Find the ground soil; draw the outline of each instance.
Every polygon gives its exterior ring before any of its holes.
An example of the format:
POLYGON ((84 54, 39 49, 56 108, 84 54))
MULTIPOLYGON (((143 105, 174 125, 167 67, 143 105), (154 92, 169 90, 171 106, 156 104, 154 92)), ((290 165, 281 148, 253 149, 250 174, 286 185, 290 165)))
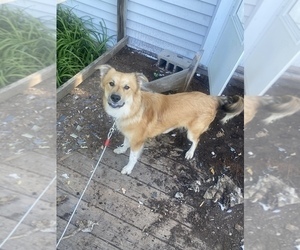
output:
MULTIPOLYGON (((185 218, 192 226, 193 236, 205 241, 213 249, 239 249, 243 242, 244 215, 243 204, 239 204, 232 207, 228 205, 232 190, 228 187, 220 191, 220 198, 215 202, 208 199, 203 201, 203 196, 207 189, 215 185, 221 176, 228 175, 236 187, 243 192, 244 176, 244 142, 243 115, 236 117, 223 126, 219 121, 224 114, 220 111, 208 131, 204 133, 196 150, 194 159, 190 161, 185 161, 184 156, 190 145, 184 131, 178 130, 173 131, 168 134, 159 136, 151 141, 151 148, 149 152, 155 156, 154 158, 167 157, 186 166, 188 170, 173 169, 173 175, 179 184, 180 190, 170 190, 169 196, 173 197, 179 192, 185 198, 175 204, 180 210, 180 204, 184 202, 196 208, 185 218), (201 182, 196 192, 195 185, 196 181, 201 182), (227 206, 225 210, 220 209, 223 205, 227 206)), ((92 156, 100 147, 112 123, 112 119, 107 116, 102 107, 102 99, 100 95, 98 71, 83 83, 69 98, 69 106, 58 105, 58 114, 65 110, 69 115, 58 115, 58 158, 67 153, 66 149, 74 151, 80 150, 84 144, 89 146, 85 154, 92 156), (78 127, 79 123, 82 128, 89 131, 80 131, 89 135, 83 141, 69 140, 71 131, 78 127), (76 108, 72 107, 72 99, 75 104, 79 96, 89 97, 76 108), (82 120, 77 122, 71 121, 65 126, 67 117, 72 117, 71 111, 82 120), (63 146, 68 143, 68 147, 63 146)), ((142 72, 150 81, 169 74, 157 66, 157 61, 134 50, 126 47, 108 62, 119 71, 128 72, 142 72)), ((207 76, 197 73, 191 82, 188 91, 200 91, 205 93, 209 92, 208 80, 207 76)), ((151 204, 155 212, 163 214, 170 204, 166 201, 153 199, 151 204)), ((232 81, 226 89, 226 93, 231 93, 230 88, 232 88, 232 94, 243 94, 243 83, 232 81)), ((111 146, 115 147, 121 144, 123 139, 118 132, 114 137, 111 146)), ((172 235, 180 235, 181 228, 173 228, 172 235)))

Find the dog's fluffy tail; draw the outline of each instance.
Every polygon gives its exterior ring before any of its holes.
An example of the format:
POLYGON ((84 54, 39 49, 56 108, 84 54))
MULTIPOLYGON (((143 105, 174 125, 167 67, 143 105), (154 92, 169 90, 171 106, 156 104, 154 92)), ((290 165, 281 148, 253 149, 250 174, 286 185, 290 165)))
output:
POLYGON ((282 96, 266 96, 260 97, 260 103, 262 108, 271 113, 271 115, 262 121, 266 124, 272 123, 274 121, 293 114, 299 111, 300 109, 300 99, 297 97, 289 95, 286 95, 282 96))
POLYGON ((241 96, 235 95, 233 96, 219 96, 218 98, 219 104, 223 111, 225 111, 226 115, 225 116, 221 121, 222 124, 224 124, 229 120, 238 115, 243 111, 244 107, 244 100, 241 96))

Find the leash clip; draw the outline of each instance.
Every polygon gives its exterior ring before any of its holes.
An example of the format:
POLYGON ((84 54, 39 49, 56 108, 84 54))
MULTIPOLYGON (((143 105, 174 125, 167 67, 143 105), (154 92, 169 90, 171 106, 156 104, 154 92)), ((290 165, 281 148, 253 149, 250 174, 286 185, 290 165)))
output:
POLYGON ((116 127, 116 122, 114 122, 108 133, 107 138, 104 144, 106 147, 109 145, 110 141, 110 139, 113 133, 116 129, 115 125, 116 127))

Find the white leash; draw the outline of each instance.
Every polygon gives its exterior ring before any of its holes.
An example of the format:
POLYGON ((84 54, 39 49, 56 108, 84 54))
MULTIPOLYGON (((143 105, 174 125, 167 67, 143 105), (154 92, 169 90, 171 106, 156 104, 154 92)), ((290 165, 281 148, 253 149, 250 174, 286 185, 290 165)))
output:
POLYGON ((56 249, 58 247, 65 234, 68 227, 78 207, 80 202, 81 202, 82 198, 90 183, 92 179, 95 172, 96 172, 97 168, 101 161, 108 145, 109 145, 110 139, 112 135, 115 130, 115 121, 114 123, 110 129, 108 133, 107 138, 104 144, 105 147, 104 148, 94 169, 83 191, 78 201, 70 218, 61 236, 56 245, 56 249))
POLYGON ((6 243, 15 232, 22 223, 27 216, 32 210, 41 198, 46 192, 54 182, 56 179, 56 175, 50 182, 47 186, 39 196, 30 207, 17 224, 7 237, 6 237, 0 245, 0 248, 6 243))

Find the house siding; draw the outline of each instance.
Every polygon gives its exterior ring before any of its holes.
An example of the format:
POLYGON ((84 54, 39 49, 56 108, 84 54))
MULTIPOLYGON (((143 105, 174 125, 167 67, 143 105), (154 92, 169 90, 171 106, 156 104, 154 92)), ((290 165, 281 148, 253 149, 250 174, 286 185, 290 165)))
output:
POLYGON ((200 50, 203 46, 217 6, 217 1, 182 1, 178 0, 168 1, 161 1, 157 0, 151 1, 128 0, 127 27, 127 33, 129 37, 129 45, 149 51, 157 54, 163 49, 167 49, 189 58, 193 58, 196 52, 200 50))
POLYGON ((29 14, 36 18, 38 18, 42 20, 47 20, 46 25, 53 29, 57 28, 56 27, 56 5, 55 1, 33 0, 30 1, 26 0, 18 0, 16 1, 12 1, 8 3, 10 4, 8 5, 17 7, 23 9, 29 14))
MULTIPOLYGON (((174 52, 189 58, 193 58, 196 52, 202 49, 218 6, 220 0, 154 0, 150 1, 132 0, 128 0, 127 5, 126 33, 129 37, 128 45, 135 48, 151 52, 157 54, 163 49, 168 49, 174 52)), ((74 8, 74 12, 79 16, 88 16, 92 17, 96 25, 103 19, 107 27, 109 36, 114 36, 113 44, 116 43, 117 25, 117 0, 68 0, 62 4, 74 8)))

